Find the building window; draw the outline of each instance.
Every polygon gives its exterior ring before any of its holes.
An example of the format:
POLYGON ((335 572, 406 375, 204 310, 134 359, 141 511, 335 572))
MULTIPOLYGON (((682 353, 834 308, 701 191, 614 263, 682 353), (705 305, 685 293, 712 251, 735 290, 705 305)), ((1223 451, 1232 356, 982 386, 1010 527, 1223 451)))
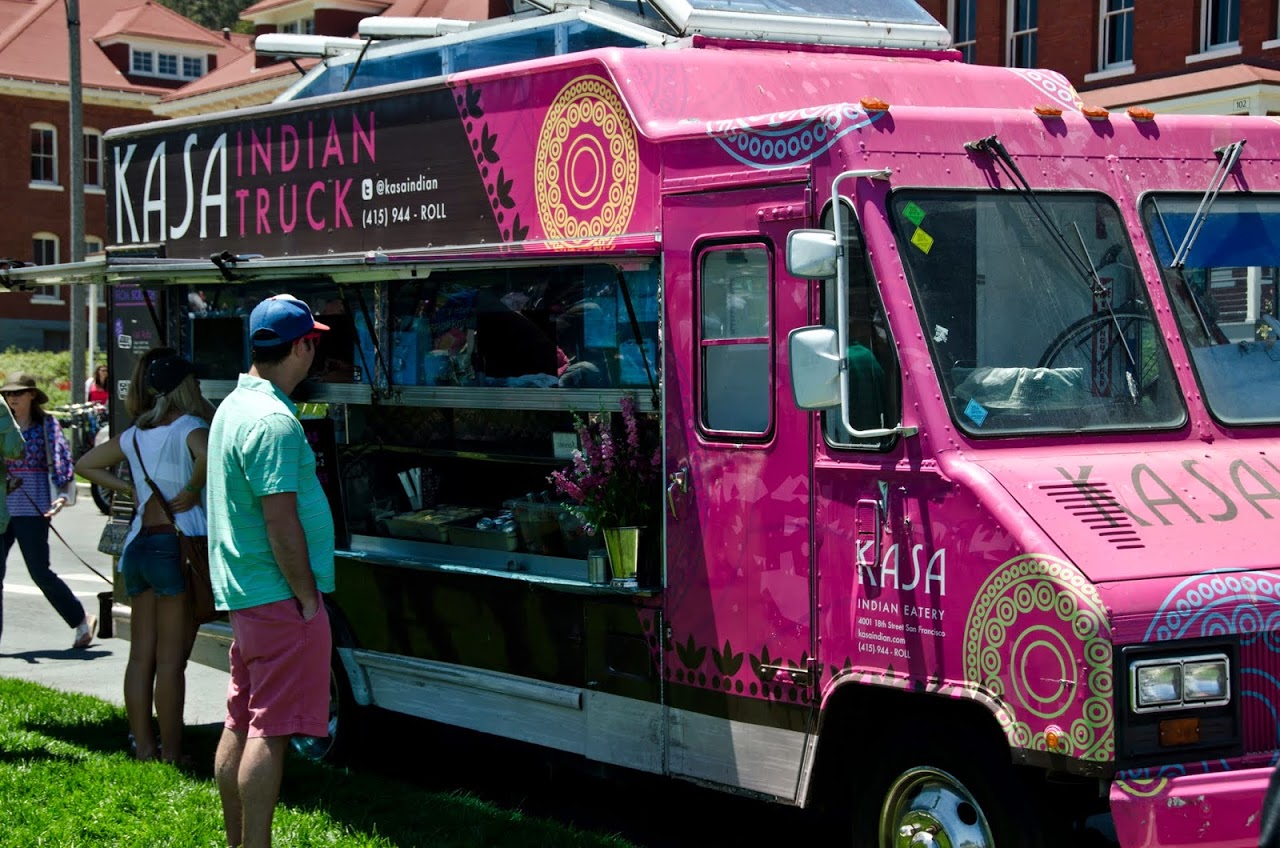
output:
POLYGON ((97 253, 103 252, 103 243, 101 239, 95 236, 86 236, 84 244, 84 254, 87 256, 97 253))
POLYGON ((1201 24, 1202 38, 1201 52, 1205 52, 1238 45, 1239 33, 1239 0, 1202 0, 1202 20, 1201 24))
POLYGON ((186 56, 174 53, 168 53, 132 48, 131 71, 135 74, 172 79, 189 80, 198 78, 205 73, 205 56, 186 56))
POLYGON ((306 34, 310 35, 315 34, 315 23, 314 18, 304 18, 282 23, 278 30, 283 33, 302 34, 306 34))
MULTIPOLYGON (((33 261, 38 265, 47 265, 56 264, 59 260, 59 240, 56 235, 46 232, 40 232, 33 235, 32 246, 32 253, 33 261)), ((59 285, 37 287, 33 293, 32 302, 61 302, 59 285)))
POLYGON ((103 187, 102 170, 102 137, 101 132, 95 129, 85 129, 83 137, 84 187, 89 188, 99 188, 103 187))
POLYGON ((143 74, 150 75, 155 72, 154 55, 151 51, 135 50, 132 51, 131 60, 131 71, 136 74, 143 74))
POLYGON ((976 63, 976 0, 950 0, 949 7, 949 24, 953 39, 953 48, 961 52, 966 63, 976 63))
POLYGON ((45 124, 33 124, 30 129, 31 159, 31 183, 56 185, 58 181, 56 163, 56 130, 53 126, 45 124))
POLYGON ((1105 70, 1133 66, 1133 18, 1134 0, 1102 0, 1100 44, 1101 50, 1100 69, 1105 70))
POLYGON ((1009 0, 1008 11, 1008 29, 1009 35, 1007 65, 1011 67, 1026 68, 1033 68, 1037 66, 1037 41, 1038 17, 1037 0, 1009 0))

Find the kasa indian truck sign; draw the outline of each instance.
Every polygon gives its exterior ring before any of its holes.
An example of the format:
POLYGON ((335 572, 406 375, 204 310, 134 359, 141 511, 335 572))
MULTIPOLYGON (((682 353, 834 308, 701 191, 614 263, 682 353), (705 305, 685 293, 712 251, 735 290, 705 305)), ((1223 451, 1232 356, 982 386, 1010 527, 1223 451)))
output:
MULTIPOLYGON (((710 0, 652 2, 629 12, 591 2, 484 23, 433 39, 375 37, 367 50, 328 58, 273 105, 110 132, 110 249, 95 262, 0 272, 11 289, 57 281, 109 284, 116 348, 147 315, 199 363, 229 356, 226 381, 248 362, 239 327, 255 299, 289 290, 346 324, 347 377, 317 384, 317 451, 340 528, 336 592, 326 600, 336 629, 334 749, 355 736, 368 704, 547 746, 598 761, 845 816, 848 846, 1079 844, 1088 824, 1126 848, 1257 845, 1262 797, 1280 748, 1280 297, 1280 124, 1270 118, 1177 116, 1090 108, 1057 72, 964 65, 941 27, 909 3, 757 4, 749 14, 710 0), (637 580, 599 583, 583 550, 541 550, 521 536, 499 551, 474 525, 448 539, 387 532, 385 517, 428 508, 398 472, 421 466, 461 508, 493 508, 571 461, 559 446, 571 413, 616 415, 624 393, 662 430, 661 466, 637 580), (541 324, 565 351, 571 322, 586 315, 573 359, 610 351, 591 384, 517 365, 500 377, 486 292, 527 318, 541 301, 571 304, 541 324), (416 324, 446 302, 453 324, 416 324), (473 341, 485 359, 457 359, 473 341)), ((231 386, 204 380, 215 400, 231 386)))

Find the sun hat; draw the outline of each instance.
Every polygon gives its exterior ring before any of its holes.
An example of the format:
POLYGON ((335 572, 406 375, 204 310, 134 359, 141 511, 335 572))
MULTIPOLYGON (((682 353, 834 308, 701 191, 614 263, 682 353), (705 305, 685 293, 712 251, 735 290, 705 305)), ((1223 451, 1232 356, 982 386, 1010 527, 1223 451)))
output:
POLYGON ((37 387, 34 375, 25 372, 17 371, 8 377, 3 386, 0 386, 0 395, 31 390, 35 392, 35 404, 46 404, 49 399, 43 390, 37 387))
POLYGON ((194 372, 193 365, 183 357, 176 355, 170 355, 156 360, 149 366, 147 374, 147 384, 157 395, 164 396, 175 390, 186 378, 194 372))
POLYGON ((313 331, 328 331, 330 327, 315 321, 309 305, 289 294, 280 294, 261 301, 253 310, 250 317, 250 332, 253 346, 260 348, 274 347, 294 341, 313 331))

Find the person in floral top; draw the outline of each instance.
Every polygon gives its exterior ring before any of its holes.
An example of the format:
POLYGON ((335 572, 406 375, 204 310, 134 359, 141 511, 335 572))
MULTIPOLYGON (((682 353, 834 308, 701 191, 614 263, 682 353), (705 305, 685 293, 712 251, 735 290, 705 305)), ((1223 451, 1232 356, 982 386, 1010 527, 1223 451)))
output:
MULTIPOLYGON (((19 546, 30 576, 49 602, 75 632, 73 648, 82 650, 92 642, 95 617, 86 613, 83 606, 66 583, 50 569, 49 521, 67 505, 68 497, 61 493, 74 484, 73 464, 69 446, 57 420, 42 409, 48 398, 31 375, 16 371, 0 388, 0 392, 21 431, 26 446, 20 458, 6 460, 8 477, 16 480, 18 485, 7 494, 6 505, 11 518, 8 526, 0 536, 0 587, 5 574, 8 555, 15 542, 19 546)), ((0 606, 0 634, 3 626, 2 606, 0 606)))

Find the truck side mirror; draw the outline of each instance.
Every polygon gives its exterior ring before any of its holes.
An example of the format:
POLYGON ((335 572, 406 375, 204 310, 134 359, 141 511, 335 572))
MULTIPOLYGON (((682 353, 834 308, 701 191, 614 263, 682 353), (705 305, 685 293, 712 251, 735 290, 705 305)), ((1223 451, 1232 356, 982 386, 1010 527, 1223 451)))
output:
POLYGON ((799 328, 792 331, 788 336, 791 383, 795 402, 798 408, 805 410, 817 410, 839 407, 841 402, 840 383, 840 355, 837 332, 834 328, 817 326, 799 328))
POLYGON ((788 233, 786 263, 789 274, 800 279, 830 279, 836 277, 839 248, 835 233, 829 230, 813 229, 798 229, 788 233))

